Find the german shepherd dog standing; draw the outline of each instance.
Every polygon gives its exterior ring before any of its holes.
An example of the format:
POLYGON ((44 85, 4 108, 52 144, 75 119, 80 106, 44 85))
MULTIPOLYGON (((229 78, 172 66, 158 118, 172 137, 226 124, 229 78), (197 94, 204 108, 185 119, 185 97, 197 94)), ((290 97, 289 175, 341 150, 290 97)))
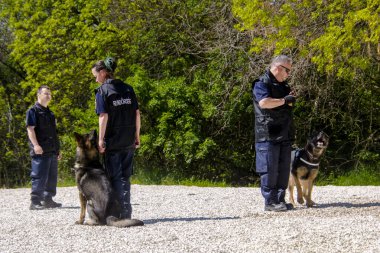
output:
POLYGON ((99 160, 99 155, 97 141, 97 135, 94 129, 91 133, 82 135, 74 132, 77 144, 75 165, 74 167, 76 182, 79 191, 80 207, 80 216, 76 224, 99 225, 106 225, 120 227, 141 226, 145 224, 141 221, 136 219, 119 219, 121 209, 116 197, 112 189, 111 184, 102 165, 99 160), (85 222, 86 209, 87 208, 88 217, 85 222))
POLYGON ((299 204, 303 204, 305 198, 307 207, 311 207, 316 204, 311 199, 313 184, 314 181, 317 176, 319 169, 319 165, 321 158, 327 147, 329 142, 329 136, 322 131, 318 133, 313 135, 307 142, 306 147, 292 151, 291 170, 288 189, 289 189, 290 201, 294 206, 295 204, 293 196, 294 185, 297 189, 297 201, 299 204))

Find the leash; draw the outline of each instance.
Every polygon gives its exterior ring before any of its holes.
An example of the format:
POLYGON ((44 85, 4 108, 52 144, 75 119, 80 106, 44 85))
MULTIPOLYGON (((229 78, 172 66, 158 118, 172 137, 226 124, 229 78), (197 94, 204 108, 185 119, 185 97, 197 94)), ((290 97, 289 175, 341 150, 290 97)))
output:
POLYGON ((107 168, 106 158, 106 154, 104 153, 105 154, 100 154, 101 158, 101 162, 103 166, 105 173, 108 179, 109 178, 110 178, 109 172, 107 168))

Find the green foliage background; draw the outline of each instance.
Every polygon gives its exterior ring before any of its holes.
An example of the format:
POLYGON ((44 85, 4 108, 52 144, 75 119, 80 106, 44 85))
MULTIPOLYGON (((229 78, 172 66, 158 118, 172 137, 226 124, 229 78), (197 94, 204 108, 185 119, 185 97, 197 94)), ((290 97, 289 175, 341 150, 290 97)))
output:
POLYGON ((295 117, 297 129, 297 144, 302 147, 311 131, 324 129, 330 136, 331 144, 325 157, 322 171, 325 176, 339 175, 363 166, 371 166, 378 174, 379 159, 380 55, 380 4, 376 1, 302 1, 214 0, 195 0, 173 1, 167 0, 133 1, 111 0, 100 1, 66 0, 3 0, 0 6, 0 93, 3 112, 0 116, 0 155, 0 185, 7 187, 25 184, 29 179, 29 161, 24 120, 26 110, 34 103, 38 86, 45 84, 53 89, 52 109, 57 117, 64 159, 60 164, 60 180, 72 177, 71 168, 75 151, 73 132, 86 132, 97 127, 97 117, 94 111, 94 96, 93 89, 97 87, 90 70, 92 63, 109 55, 118 58, 117 77, 132 85, 138 95, 142 119, 142 146, 136 155, 136 169, 143 172, 178 178, 205 179, 243 185, 255 182, 253 140, 253 115, 251 95, 251 82, 261 74, 275 54, 289 54, 294 60, 291 83, 298 95, 295 117))

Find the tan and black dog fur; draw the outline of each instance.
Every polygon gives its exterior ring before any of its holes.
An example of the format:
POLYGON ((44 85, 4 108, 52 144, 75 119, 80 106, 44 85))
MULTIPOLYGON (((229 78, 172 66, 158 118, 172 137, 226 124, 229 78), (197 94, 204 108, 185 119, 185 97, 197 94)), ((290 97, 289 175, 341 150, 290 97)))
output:
POLYGON ((106 225, 120 227, 141 226, 145 224, 141 221, 136 219, 119 219, 120 213, 120 205, 116 198, 112 189, 111 184, 99 159, 99 154, 97 146, 97 135, 95 129, 91 133, 82 135, 74 132, 77 144, 75 165, 74 167, 76 182, 79 191, 80 207, 80 217, 76 224, 99 225, 106 225), (87 208, 88 217, 85 222, 86 209, 87 208))
POLYGON ((327 147, 329 142, 329 136, 322 131, 311 137, 304 148, 293 151, 292 150, 291 170, 288 189, 289 189, 289 199, 292 204, 295 205, 293 194, 294 186, 296 186, 297 192, 297 201, 299 204, 303 204, 305 198, 307 207, 311 207, 316 204, 312 200, 312 193, 313 185, 314 181, 317 176, 319 169, 319 165, 321 158, 327 147))

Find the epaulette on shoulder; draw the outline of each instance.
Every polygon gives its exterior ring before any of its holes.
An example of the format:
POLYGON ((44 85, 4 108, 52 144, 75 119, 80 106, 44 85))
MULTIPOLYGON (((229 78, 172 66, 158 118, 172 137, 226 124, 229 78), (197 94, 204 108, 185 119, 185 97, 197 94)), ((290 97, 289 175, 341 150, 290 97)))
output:
POLYGON ((264 83, 267 84, 271 83, 270 82, 270 78, 266 75, 264 75, 260 77, 259 80, 264 83))
POLYGON ((103 87, 105 85, 101 85, 99 86, 95 89, 94 90, 95 96, 99 91, 99 94, 103 96, 104 92, 103 87))
POLYGON ((256 83, 260 81, 267 85, 270 83, 270 80, 268 76, 264 75, 262 76, 261 76, 253 81, 252 84, 252 89, 253 89, 256 83))
POLYGON ((93 90, 95 95, 97 94, 100 89, 101 86, 99 86, 93 90))
POLYGON ((255 84, 259 81, 261 80, 259 79, 255 79, 252 83, 252 89, 254 89, 255 84))

